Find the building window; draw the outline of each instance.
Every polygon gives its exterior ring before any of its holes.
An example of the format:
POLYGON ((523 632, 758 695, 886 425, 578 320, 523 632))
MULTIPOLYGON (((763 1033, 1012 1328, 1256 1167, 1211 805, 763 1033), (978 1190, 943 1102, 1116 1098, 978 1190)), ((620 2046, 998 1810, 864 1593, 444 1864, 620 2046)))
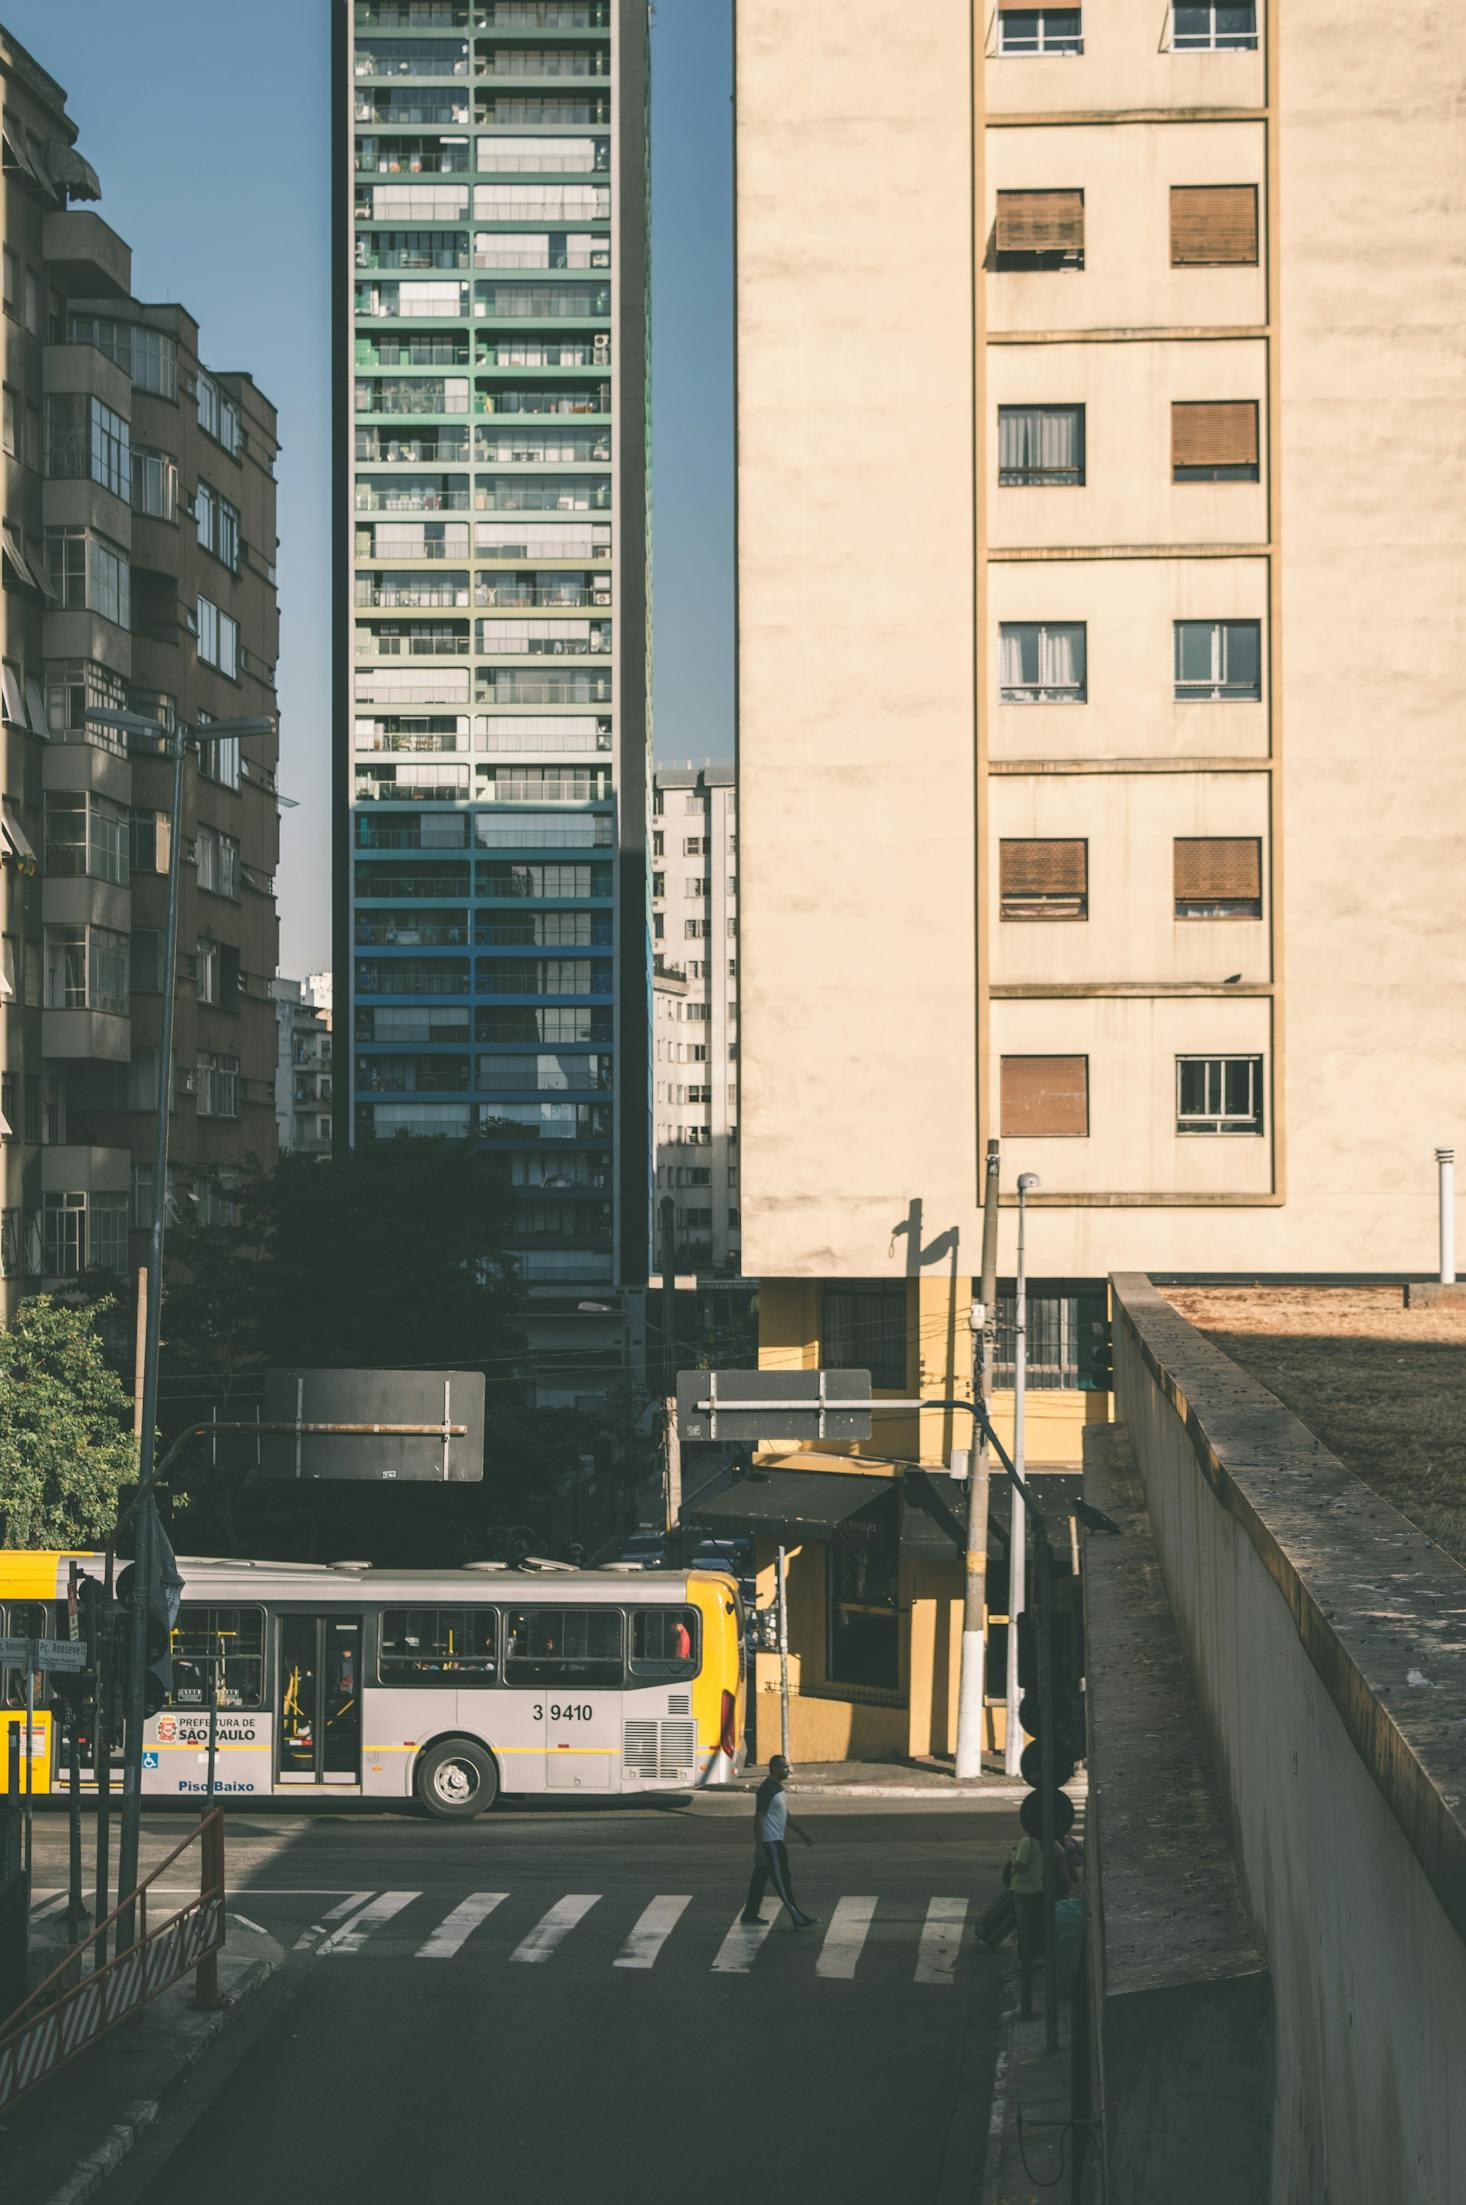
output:
POLYGON ((124 886, 129 880, 130 815, 128 808, 93 792, 48 791, 45 798, 45 865, 48 876, 89 877, 124 886))
POLYGON ((200 371, 197 381, 197 415, 200 427, 233 456, 238 456, 242 445, 242 433, 239 409, 233 401, 224 395, 212 376, 200 371))
POLYGON ((829 1681, 894 1692, 899 1689, 900 1616, 898 1595, 899 1563, 895 1490, 888 1488, 836 1529, 828 1547, 828 1615, 827 1674, 829 1681))
POLYGON ((238 678, 238 628, 236 620, 201 595, 197 600, 198 654, 201 662, 213 666, 230 678, 238 678))
POLYGON ((1000 406, 998 412, 999 444, 999 483, 1005 486, 1082 486, 1085 480, 1084 407, 1080 405, 1060 406, 1000 406))
POLYGON ((195 517, 198 542, 234 572, 238 572, 240 544, 240 515, 238 509, 201 479, 198 484, 195 499, 195 517))
POLYGON ((147 808, 133 807, 130 817, 130 868, 133 874, 167 874, 170 865, 171 823, 168 813, 147 808))
POLYGON ((109 540, 81 529, 53 529, 45 531, 46 560, 49 577, 59 605, 66 609, 91 609, 122 627, 130 627, 130 571, 126 555, 109 540))
POLYGON ((904 1280, 856 1282, 823 1288, 820 1349, 822 1364, 831 1368, 870 1370, 872 1387, 901 1391, 908 1385, 908 1295, 904 1280))
POLYGON ((124 738, 113 731, 90 725, 85 718, 89 708, 120 712, 127 707, 127 688, 121 677, 100 663, 87 661, 54 661, 46 665, 46 705, 49 725, 54 732, 85 736, 89 741, 111 748, 124 748, 124 738))
POLYGON ((1185 0, 1175 0, 1172 12, 1171 46, 1174 51, 1202 51, 1232 49, 1255 50, 1258 42, 1255 0, 1242 0, 1242 4, 1214 4, 1214 0, 1204 0, 1204 4, 1185 4, 1185 0))
POLYGON ((1177 1092, 1177 1133, 1227 1133, 1260 1134, 1263 1129, 1262 1064, 1261 1056, 1203 1057, 1180 1056, 1176 1058, 1177 1092))
POLYGON ((202 889, 238 901, 241 893, 241 852, 238 838, 207 828, 201 828, 197 836, 196 853, 197 886, 202 889))
POLYGON ((69 342, 93 345, 125 372, 135 387, 172 400, 177 395, 176 341, 170 336, 137 323, 84 314, 72 314, 69 325, 69 342))
POLYGON ((198 937, 195 958, 195 991, 198 1002, 217 1006, 221 999, 222 947, 218 942, 207 937, 198 937))
POLYGON ((135 446, 131 455, 131 502, 133 510, 139 514, 172 522, 177 518, 178 477, 176 464, 172 457, 164 452, 135 446))
POLYGON ((1084 623, 1005 623, 1000 623, 999 678, 1002 703, 1081 703, 1086 701, 1086 627, 1084 623))
POLYGON ((1016 7, 999 0, 998 25, 998 51, 1000 55, 1035 55, 1078 54, 1083 52, 1082 15, 1080 8, 1016 7))
POLYGON ((52 394, 45 398, 46 472, 51 479, 90 479, 122 500, 130 498, 131 472, 129 423, 98 399, 84 394, 52 394))
POLYGON ((18 403, 15 391, 8 384, 3 389, 3 446, 6 453, 16 456, 18 449, 18 403))
MULTIPOLYGON (((1107 1391, 1109 1379, 1108 1288, 1103 1280, 1082 1281, 1034 1279, 1027 1284, 1025 1380, 1030 1390, 1107 1391)), ((1016 1295, 1013 1282, 1001 1282, 996 1296, 995 1387, 1006 1390, 1014 1384, 1016 1349, 1016 1295)))
POLYGON ((1087 918, 1087 842, 1081 838, 1001 839, 999 847, 1000 910, 1003 921, 1083 920, 1087 918))
POLYGON ((1254 401, 1173 402, 1172 411, 1172 451, 1173 479, 1176 483, 1210 481, 1257 481, 1259 477, 1258 403, 1254 401))
POLYGON ((45 1009, 79 1009, 127 1017, 129 1010, 129 936, 111 929, 97 926, 48 927, 45 932, 45 1009))
POLYGON ((1175 621, 1175 696, 1178 701, 1261 701, 1260 623, 1254 620, 1198 621, 1175 621))
POLYGON ((136 929, 131 933, 130 988, 133 993, 161 993, 163 933, 156 929, 136 929))
POLYGON ((1084 196, 1082 190, 1069 188, 997 192, 994 234, 994 265, 998 271, 1082 270, 1084 263, 1084 196))
POLYGON ((1015 1137, 1087 1137, 1089 1130, 1087 1056, 1024 1056, 1003 1056, 1000 1069, 1001 1098, 1000 1113, 1002 1134, 1015 1137))
POLYGON ((46 1192, 43 1196, 44 1269, 48 1276, 77 1277, 91 1268, 120 1273, 126 1269, 129 1201, 125 1193, 46 1192))
POLYGON ((205 1051, 199 1054, 196 1069, 196 1114, 200 1117, 238 1118, 240 1106, 240 1061, 238 1057, 205 1051))
POLYGON ((1250 185, 1172 186, 1170 193, 1171 264, 1175 267, 1254 266, 1259 262, 1257 186, 1250 185))
POLYGON ((1187 837, 1174 840, 1174 916, 1179 919, 1259 919, 1262 913, 1261 842, 1257 837, 1187 837))

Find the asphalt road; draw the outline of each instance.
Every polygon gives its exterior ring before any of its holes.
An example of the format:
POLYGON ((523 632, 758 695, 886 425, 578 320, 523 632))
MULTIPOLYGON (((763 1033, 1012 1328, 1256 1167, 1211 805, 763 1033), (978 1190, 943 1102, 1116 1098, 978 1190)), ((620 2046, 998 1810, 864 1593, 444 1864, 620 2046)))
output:
MULTIPOLYGON (((792 1848, 799 1896, 820 1924, 800 1934, 778 1919, 761 1937, 735 1930, 750 1863, 750 1801, 684 1808, 516 1808, 463 1828, 353 1810, 230 1817, 231 1949, 267 1934, 287 1947, 288 1961, 104 2195, 120 2205, 207 2196, 211 2205, 408 2205, 436 2195, 501 2193, 524 2205, 583 2198, 795 2201, 939 2205, 975 2197, 997 2037, 1001 1963, 978 1950, 971 1932, 1017 1830, 1012 1808, 848 1808, 793 1799, 795 1819, 808 1819, 815 1849, 792 1848)), ((156 1859, 183 1824, 149 1816, 146 1852, 156 1859)))

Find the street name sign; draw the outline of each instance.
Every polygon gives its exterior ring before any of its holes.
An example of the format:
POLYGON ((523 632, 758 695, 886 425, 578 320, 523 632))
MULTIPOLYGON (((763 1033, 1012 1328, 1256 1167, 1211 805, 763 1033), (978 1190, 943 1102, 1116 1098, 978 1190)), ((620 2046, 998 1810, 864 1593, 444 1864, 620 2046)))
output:
POLYGON ((871 1436, 871 1380, 869 1370, 816 1369, 812 1370, 735 1370, 679 1372, 677 1382, 677 1430, 682 1442, 790 1439, 809 1441, 863 1439, 871 1436))
POLYGON ((0 1638, 0 1666, 26 1670, 83 1672, 88 1666, 87 1649, 82 1641, 40 1639, 9 1636, 0 1638))

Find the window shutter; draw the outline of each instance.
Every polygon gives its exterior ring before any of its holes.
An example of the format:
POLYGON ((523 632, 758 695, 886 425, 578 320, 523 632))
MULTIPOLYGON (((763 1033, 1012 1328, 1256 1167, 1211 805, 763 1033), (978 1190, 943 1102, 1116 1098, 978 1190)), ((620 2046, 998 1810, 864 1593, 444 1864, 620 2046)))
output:
POLYGON ((1001 1131, 1006 1136, 1084 1136, 1088 1134, 1087 1056, 1014 1056, 1001 1059, 1001 1131))
POLYGON ((995 244, 998 252, 1043 253, 1084 250, 1084 214, 1083 191, 1075 189, 1033 191, 999 191, 997 197, 995 244))
POLYGON ((1258 466, 1258 409, 1256 401, 1172 403, 1173 467, 1258 466))
POLYGON ((1087 842, 1081 838, 1001 839, 999 847, 1000 898, 1004 916, 1025 916, 1029 907, 1040 916, 1046 903, 1062 905, 1064 915, 1080 915, 1087 895, 1087 842))
POLYGON ((1255 185, 1232 186, 1172 186, 1170 196, 1172 266, 1257 265, 1258 259, 1257 192, 1255 185))
POLYGON ((1174 892, 1176 901, 1218 902, 1261 901, 1261 846, 1259 838, 1176 838, 1174 845, 1174 892))

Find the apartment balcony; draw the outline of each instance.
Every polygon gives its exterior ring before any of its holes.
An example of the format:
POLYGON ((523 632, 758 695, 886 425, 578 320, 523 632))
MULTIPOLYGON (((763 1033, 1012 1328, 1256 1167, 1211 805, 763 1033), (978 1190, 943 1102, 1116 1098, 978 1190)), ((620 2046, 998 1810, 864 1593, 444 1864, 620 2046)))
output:
POLYGON ((541 388, 477 387, 474 393, 473 412, 479 416, 584 416, 609 419, 611 412, 611 391, 609 382, 594 386, 548 386, 541 388))
POLYGON ((59 729, 52 725, 51 739, 41 753, 42 785, 46 792, 93 792, 125 805, 132 797, 132 769, 124 737, 109 730, 91 726, 81 729, 59 729))
POLYGON ((353 264, 360 271, 412 271, 423 272, 465 270, 471 265, 467 235, 460 240, 445 238, 426 246, 382 247, 373 243, 369 235, 358 236, 353 264))
POLYGON ((586 30, 608 30, 610 26, 609 0, 481 0, 474 8, 474 28, 481 31, 523 30, 548 31, 586 30))
POLYGON ((470 603, 469 576, 465 573, 435 579, 360 575, 356 578, 354 600, 356 607, 412 609, 466 609, 470 603))
POLYGON ((609 609, 612 602, 610 577, 557 577, 539 583, 524 581, 514 577, 496 577, 479 574, 474 586, 475 607, 502 610, 521 608, 573 609, 589 607, 609 609))
POLYGON ((448 426, 416 431, 399 430, 369 425, 357 427, 355 456, 358 464, 398 466, 435 466, 447 463, 466 463, 470 460, 469 428, 448 426))
POLYGON ((467 631, 412 633, 379 632, 367 627, 355 631, 356 655, 360 658, 398 659, 403 658, 425 659, 469 656, 470 641, 467 631))
POLYGON ((44 615, 44 653, 47 660, 91 660, 126 678, 132 674, 132 640, 128 631, 90 608, 76 607, 61 609, 51 607, 44 615))
POLYGON ((610 480, 598 480, 583 484, 510 478, 500 482, 479 483, 474 491, 473 506, 479 512, 561 514, 577 512, 605 512, 612 507, 610 480))
POLYGON ((356 26, 358 30, 446 30, 467 28, 470 20, 470 10, 466 0, 357 0, 356 26))
POLYGON ((475 50, 474 75, 487 82, 543 83, 608 78, 612 72, 609 47, 581 48, 523 48, 482 45, 475 50))
POLYGON ((87 1059, 127 1064, 131 1056, 131 1025, 129 1017, 83 1007, 43 1008, 41 1023, 42 1052, 45 1057, 68 1061, 87 1059))
POLYGON ((358 93, 353 107, 356 123, 371 125, 466 128, 469 123, 470 105, 467 97, 448 94, 438 97, 421 91, 406 95, 388 90, 378 90, 368 94, 358 93))
POLYGON ((471 71, 467 41, 392 39, 375 46, 358 46, 354 59, 354 74, 357 80, 399 82, 403 79, 441 79, 467 77, 471 71))
POLYGON ((93 396, 126 419, 132 412, 132 383, 127 373, 93 344, 76 343, 48 343, 43 352, 42 385, 45 396, 76 395, 93 396))
POLYGON ((383 176, 416 176, 465 175, 471 172, 472 166, 467 147, 444 147, 436 141, 393 138, 386 140, 365 139, 357 143, 354 163, 356 174, 383 176))
POLYGON ((358 480, 355 492, 355 508, 360 513, 401 514, 422 514, 469 511, 472 503, 468 480, 466 476, 459 484, 443 487, 406 483, 384 486, 358 480))
POLYGON ((116 1148, 75 1144, 48 1144, 41 1150, 41 1184, 43 1193, 127 1193, 131 1190, 131 1151, 116 1148))
MULTIPOLYGON (((125 553, 132 550, 133 516, 129 503, 101 485, 85 470, 89 463, 82 457, 77 473, 51 476, 43 484, 42 509, 44 526, 48 529, 87 529, 104 536, 125 553)), ((54 454, 57 464, 67 464, 67 455, 54 454)))
POLYGON ((97 926, 125 934, 130 928, 132 913, 130 887, 83 873, 67 877, 51 871, 55 853, 48 851, 41 898, 43 923, 48 926, 97 926))
POLYGON ((42 257, 71 295, 99 299, 125 298, 131 295, 131 253, 128 244, 97 214, 78 209, 44 215, 42 229, 42 257))

